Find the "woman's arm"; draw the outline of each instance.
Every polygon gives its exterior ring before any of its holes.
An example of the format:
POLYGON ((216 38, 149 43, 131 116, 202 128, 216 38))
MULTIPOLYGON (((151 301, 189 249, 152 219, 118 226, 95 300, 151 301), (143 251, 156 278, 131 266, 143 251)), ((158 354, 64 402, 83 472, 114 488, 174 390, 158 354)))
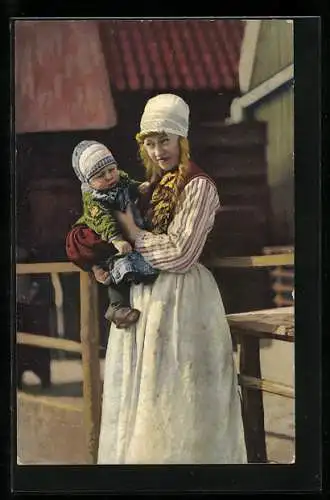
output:
POLYGON ((197 261, 201 254, 208 235, 213 226, 215 215, 220 207, 219 197, 215 186, 207 178, 197 177, 188 183, 181 194, 182 201, 168 229, 168 234, 156 235, 146 231, 142 231, 134 225, 130 224, 128 228, 129 235, 135 242, 135 249, 140 252, 149 263, 157 269, 175 272, 184 273, 197 261))

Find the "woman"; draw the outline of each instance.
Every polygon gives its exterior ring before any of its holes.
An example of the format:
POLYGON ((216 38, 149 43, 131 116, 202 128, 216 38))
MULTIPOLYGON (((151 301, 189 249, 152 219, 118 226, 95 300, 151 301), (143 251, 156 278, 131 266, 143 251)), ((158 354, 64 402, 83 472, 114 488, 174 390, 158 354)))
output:
POLYGON ((212 274, 198 261, 220 205, 217 190, 211 179, 189 160, 189 144, 187 139, 189 123, 189 107, 180 97, 170 94, 161 94, 149 100, 145 107, 137 140, 150 185, 150 191, 146 206, 153 228, 152 233, 136 227, 130 210, 118 215, 127 237, 148 262, 161 272, 153 285, 138 284, 131 287, 131 305, 142 312, 138 322, 124 331, 111 326, 105 362, 103 403, 99 443, 98 464, 236 464, 247 463, 239 395, 230 334, 220 293, 212 274))
POLYGON ((211 273, 198 261, 220 205, 217 190, 211 180, 189 161, 189 145, 187 139, 189 119, 189 107, 181 98, 170 94, 162 94, 148 100, 141 121, 141 130, 137 137, 147 174, 152 183, 152 192, 149 209, 154 229, 152 233, 142 230, 135 225, 131 212, 118 214, 130 240, 149 263, 162 271, 153 285, 133 285, 131 295, 133 306, 142 312, 138 323, 125 331, 112 326, 105 363, 103 404, 98 459, 98 464, 161 464, 246 463, 246 454, 239 396, 230 333, 218 287, 211 273))

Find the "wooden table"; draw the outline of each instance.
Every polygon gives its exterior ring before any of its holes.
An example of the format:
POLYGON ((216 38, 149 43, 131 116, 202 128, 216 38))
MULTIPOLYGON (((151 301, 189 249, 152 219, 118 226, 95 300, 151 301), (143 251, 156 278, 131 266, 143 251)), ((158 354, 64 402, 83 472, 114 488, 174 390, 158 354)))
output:
POLYGON ((239 365, 239 380, 242 390, 242 410, 248 457, 248 462, 267 462, 266 444, 264 422, 264 412, 262 391, 268 392, 290 398, 294 398, 294 389, 289 386, 262 379, 260 363, 260 339, 271 339, 289 342, 294 342, 294 307, 282 307, 272 309, 227 315, 227 317, 232 334, 238 337, 238 342, 240 346, 239 365))

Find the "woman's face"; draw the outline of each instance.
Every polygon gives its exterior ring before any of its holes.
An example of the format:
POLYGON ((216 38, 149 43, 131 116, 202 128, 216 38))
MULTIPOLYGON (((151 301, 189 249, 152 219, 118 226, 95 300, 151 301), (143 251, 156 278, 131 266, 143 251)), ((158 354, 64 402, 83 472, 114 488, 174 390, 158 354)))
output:
POLYGON ((165 171, 170 170, 175 167, 179 164, 180 156, 180 151, 179 136, 174 134, 160 133, 162 134, 154 134, 147 136, 144 140, 143 144, 146 151, 151 160, 158 165, 161 169, 165 171))
POLYGON ((119 173, 118 169, 116 165, 112 164, 105 167, 94 176, 90 179, 89 184, 92 188, 96 190, 101 191, 107 190, 116 185, 119 179, 119 173))

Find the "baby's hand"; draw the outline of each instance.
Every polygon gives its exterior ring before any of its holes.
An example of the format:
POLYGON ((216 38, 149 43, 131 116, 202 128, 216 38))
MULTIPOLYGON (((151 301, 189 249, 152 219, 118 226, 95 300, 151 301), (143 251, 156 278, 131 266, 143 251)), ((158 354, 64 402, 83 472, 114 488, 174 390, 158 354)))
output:
POLYGON ((148 190, 150 186, 150 182, 148 182, 146 181, 139 185, 138 189, 141 194, 143 194, 147 193, 148 190))
POLYGON ((120 254, 126 254, 132 251, 132 247, 130 243, 128 241, 122 240, 112 240, 111 242, 120 254))
POLYGON ((109 272, 98 266, 93 266, 92 269, 93 272, 96 280, 97 281, 102 284, 109 278, 110 274, 109 272))

